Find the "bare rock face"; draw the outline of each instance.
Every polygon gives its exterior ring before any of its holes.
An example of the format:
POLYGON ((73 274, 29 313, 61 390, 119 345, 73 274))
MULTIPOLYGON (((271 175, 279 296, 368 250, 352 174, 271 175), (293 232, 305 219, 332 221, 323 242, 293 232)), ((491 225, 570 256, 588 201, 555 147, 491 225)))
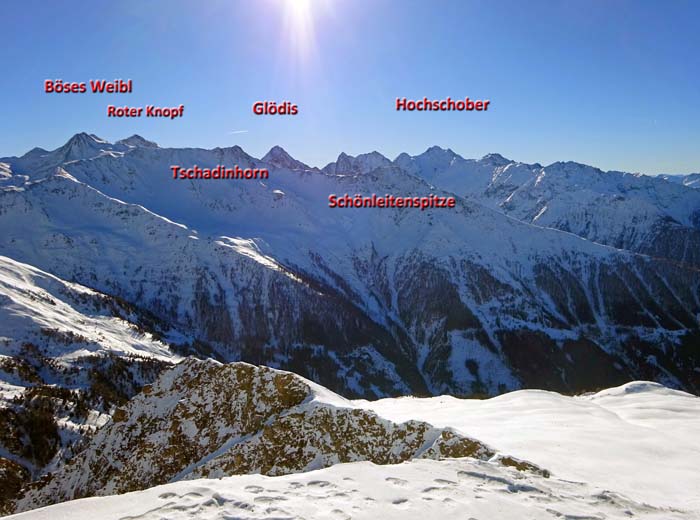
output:
POLYGON ((0 456, 0 482, 2 482, 2 487, 0 487, 0 515, 11 514, 13 509, 11 502, 19 492, 22 486, 26 484, 30 479, 30 474, 28 470, 18 463, 6 458, 0 456))
POLYGON ((178 480, 252 473, 280 475, 322 468, 343 462, 370 461, 377 464, 395 464, 414 458, 470 457, 512 466, 525 471, 546 472, 529 463, 498 455, 495 450, 477 440, 419 421, 396 424, 292 373, 241 363, 223 364, 189 358, 164 374, 113 415, 113 419, 94 436, 83 452, 55 473, 25 488, 23 497, 17 501, 16 510, 21 511, 76 498, 123 493, 178 480))

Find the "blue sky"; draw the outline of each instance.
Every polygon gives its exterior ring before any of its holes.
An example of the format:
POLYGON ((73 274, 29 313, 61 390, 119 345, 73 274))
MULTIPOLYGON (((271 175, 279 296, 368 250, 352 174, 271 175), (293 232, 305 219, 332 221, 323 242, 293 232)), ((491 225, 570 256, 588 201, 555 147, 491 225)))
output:
POLYGON ((433 144, 451 148, 469 159, 495 151, 518 161, 549 163, 558 160, 575 160, 604 168, 647 173, 700 171, 700 1, 591 0, 585 1, 371 0, 308 0, 309 16, 291 16, 294 0, 132 1, 20 1, 4 2, 0 83, 0 156, 22 154, 37 145, 52 150, 78 131, 87 131, 113 141, 136 132, 165 146, 226 146, 238 144, 257 157, 277 143, 301 160, 321 167, 343 151, 354 154, 376 150, 392 158, 402 151, 417 155, 433 144), (412 113, 395 111, 395 97, 424 98, 467 97, 492 100, 487 113, 412 113), (127 77, 134 81, 133 95, 49 95, 42 92, 45 78, 69 81, 127 77), (106 118, 106 105, 181 105, 186 106, 183 120, 106 118), (250 106, 257 100, 290 100, 300 107, 295 117, 255 117, 250 106))

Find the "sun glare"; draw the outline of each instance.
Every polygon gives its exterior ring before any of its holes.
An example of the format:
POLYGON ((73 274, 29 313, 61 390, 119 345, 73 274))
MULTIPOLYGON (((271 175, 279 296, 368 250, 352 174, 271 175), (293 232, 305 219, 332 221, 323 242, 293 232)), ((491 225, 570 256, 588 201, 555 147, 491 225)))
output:
POLYGON ((309 23, 311 15, 312 0, 285 0, 287 9, 292 23, 301 29, 309 23))
POLYGON ((285 35, 285 39, 291 53, 298 61, 303 63, 309 61, 313 52, 315 52, 315 31, 314 22, 315 8, 318 7, 318 0, 283 0, 285 35))

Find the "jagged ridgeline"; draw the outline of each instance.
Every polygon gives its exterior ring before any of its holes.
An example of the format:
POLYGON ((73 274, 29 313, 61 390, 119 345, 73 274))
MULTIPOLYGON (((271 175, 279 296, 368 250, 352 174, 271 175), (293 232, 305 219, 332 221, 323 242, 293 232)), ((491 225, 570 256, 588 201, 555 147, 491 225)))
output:
POLYGON ((647 379, 695 392, 700 388, 699 358, 700 272, 700 190, 666 179, 599 170, 574 163, 522 164, 495 154, 471 161, 436 146, 417 156, 403 154, 392 161, 375 152, 354 157, 345 154, 321 170, 307 166, 277 147, 258 160, 237 147, 206 149, 168 149, 136 136, 112 144, 89 134, 78 134, 56 151, 36 149, 19 158, 7 158, 0 196, 0 251, 13 258, 132 303, 183 334, 181 351, 228 361, 241 360, 293 370, 349 397, 419 394, 491 395, 526 386, 570 392, 598 389, 634 379, 647 379), (458 195, 457 208, 447 210, 375 209, 344 210, 328 208, 328 194, 458 195), (172 180, 171 166, 208 168, 219 165, 269 169, 270 179, 232 182, 172 180))
POLYGON ((291 375, 241 364, 227 366, 189 361, 151 387, 160 373, 187 355, 271 366, 295 372, 347 398, 442 394, 482 396, 530 386, 575 394, 643 378, 695 393, 700 391, 700 196, 695 176, 656 178, 601 170, 573 163, 523 164, 492 154, 473 161, 436 146, 417 156, 402 154, 393 161, 375 152, 354 157, 344 154, 322 169, 310 167, 276 146, 260 160, 238 148, 168 149, 137 135, 114 143, 80 133, 54 151, 35 148, 24 156, 0 159, 0 417, 0 507, 8 511, 21 488, 31 481, 22 508, 78 496, 134 490, 173 479, 260 471, 272 475, 357 459, 386 463, 419 457, 466 456, 493 458, 494 450, 476 441, 420 422, 396 424, 351 406, 319 400, 314 384, 291 375), (458 206, 450 209, 332 209, 327 196, 346 195, 455 196, 458 206), (269 179, 172 179, 172 167, 196 167, 266 168, 269 179), (176 381, 171 374, 193 370, 176 381))
POLYGON ((26 488, 16 505, 19 511, 81 497, 124 493, 182 479, 211 478, 237 474, 260 473, 267 475, 280 475, 323 468, 339 463, 369 461, 379 464, 394 464, 415 458, 469 457, 547 476, 548 472, 528 462, 501 454, 478 440, 466 437, 447 428, 436 428, 422 421, 394 423, 294 374, 241 363, 223 365, 216 362, 187 359, 165 373, 124 406, 116 409, 111 421, 94 436, 81 453, 60 469, 26 488))

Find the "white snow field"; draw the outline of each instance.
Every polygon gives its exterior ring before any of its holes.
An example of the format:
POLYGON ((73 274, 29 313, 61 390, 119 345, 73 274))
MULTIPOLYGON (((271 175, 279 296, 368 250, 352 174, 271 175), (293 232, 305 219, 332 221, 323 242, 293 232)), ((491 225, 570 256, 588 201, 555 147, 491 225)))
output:
POLYGON ((527 459, 553 472, 550 478, 472 459, 414 460, 398 465, 380 466, 365 462, 336 465, 326 469, 277 477, 245 475, 209 480, 180 481, 124 495, 76 500, 8 517, 20 519, 144 519, 361 518, 458 518, 467 520, 510 519, 564 519, 568 520, 632 518, 675 519, 700 519, 700 449, 697 440, 700 429, 700 398, 652 383, 637 382, 585 396, 567 397, 549 391, 523 390, 486 400, 462 400, 449 397, 384 399, 376 402, 358 401, 334 403, 338 406, 370 408, 394 422, 410 419, 426 420, 437 426, 449 426, 494 446, 500 451, 527 459))
POLYGON ((133 325, 124 319, 111 315, 108 309, 109 297, 76 283, 68 282, 34 267, 0 255, 0 344, 2 348, 0 357, 7 355, 18 355, 18 350, 23 343, 31 342, 44 348, 44 355, 66 362, 83 356, 104 354, 135 355, 169 361, 179 359, 169 349, 167 345, 153 338, 150 334, 138 331, 133 325), (52 341, 40 331, 51 331, 71 341, 52 341))
POLYGON ((521 390, 486 400, 465 400, 445 396, 423 399, 404 398, 388 399, 367 403, 367 407, 388 419, 399 422, 411 418, 428 422, 437 427, 450 426, 497 448, 501 451, 532 462, 551 471, 554 477, 574 481, 583 481, 622 493, 633 500, 661 507, 670 507, 693 510, 700 519, 700 398, 650 382, 634 382, 594 394, 572 397, 540 390, 521 390))

